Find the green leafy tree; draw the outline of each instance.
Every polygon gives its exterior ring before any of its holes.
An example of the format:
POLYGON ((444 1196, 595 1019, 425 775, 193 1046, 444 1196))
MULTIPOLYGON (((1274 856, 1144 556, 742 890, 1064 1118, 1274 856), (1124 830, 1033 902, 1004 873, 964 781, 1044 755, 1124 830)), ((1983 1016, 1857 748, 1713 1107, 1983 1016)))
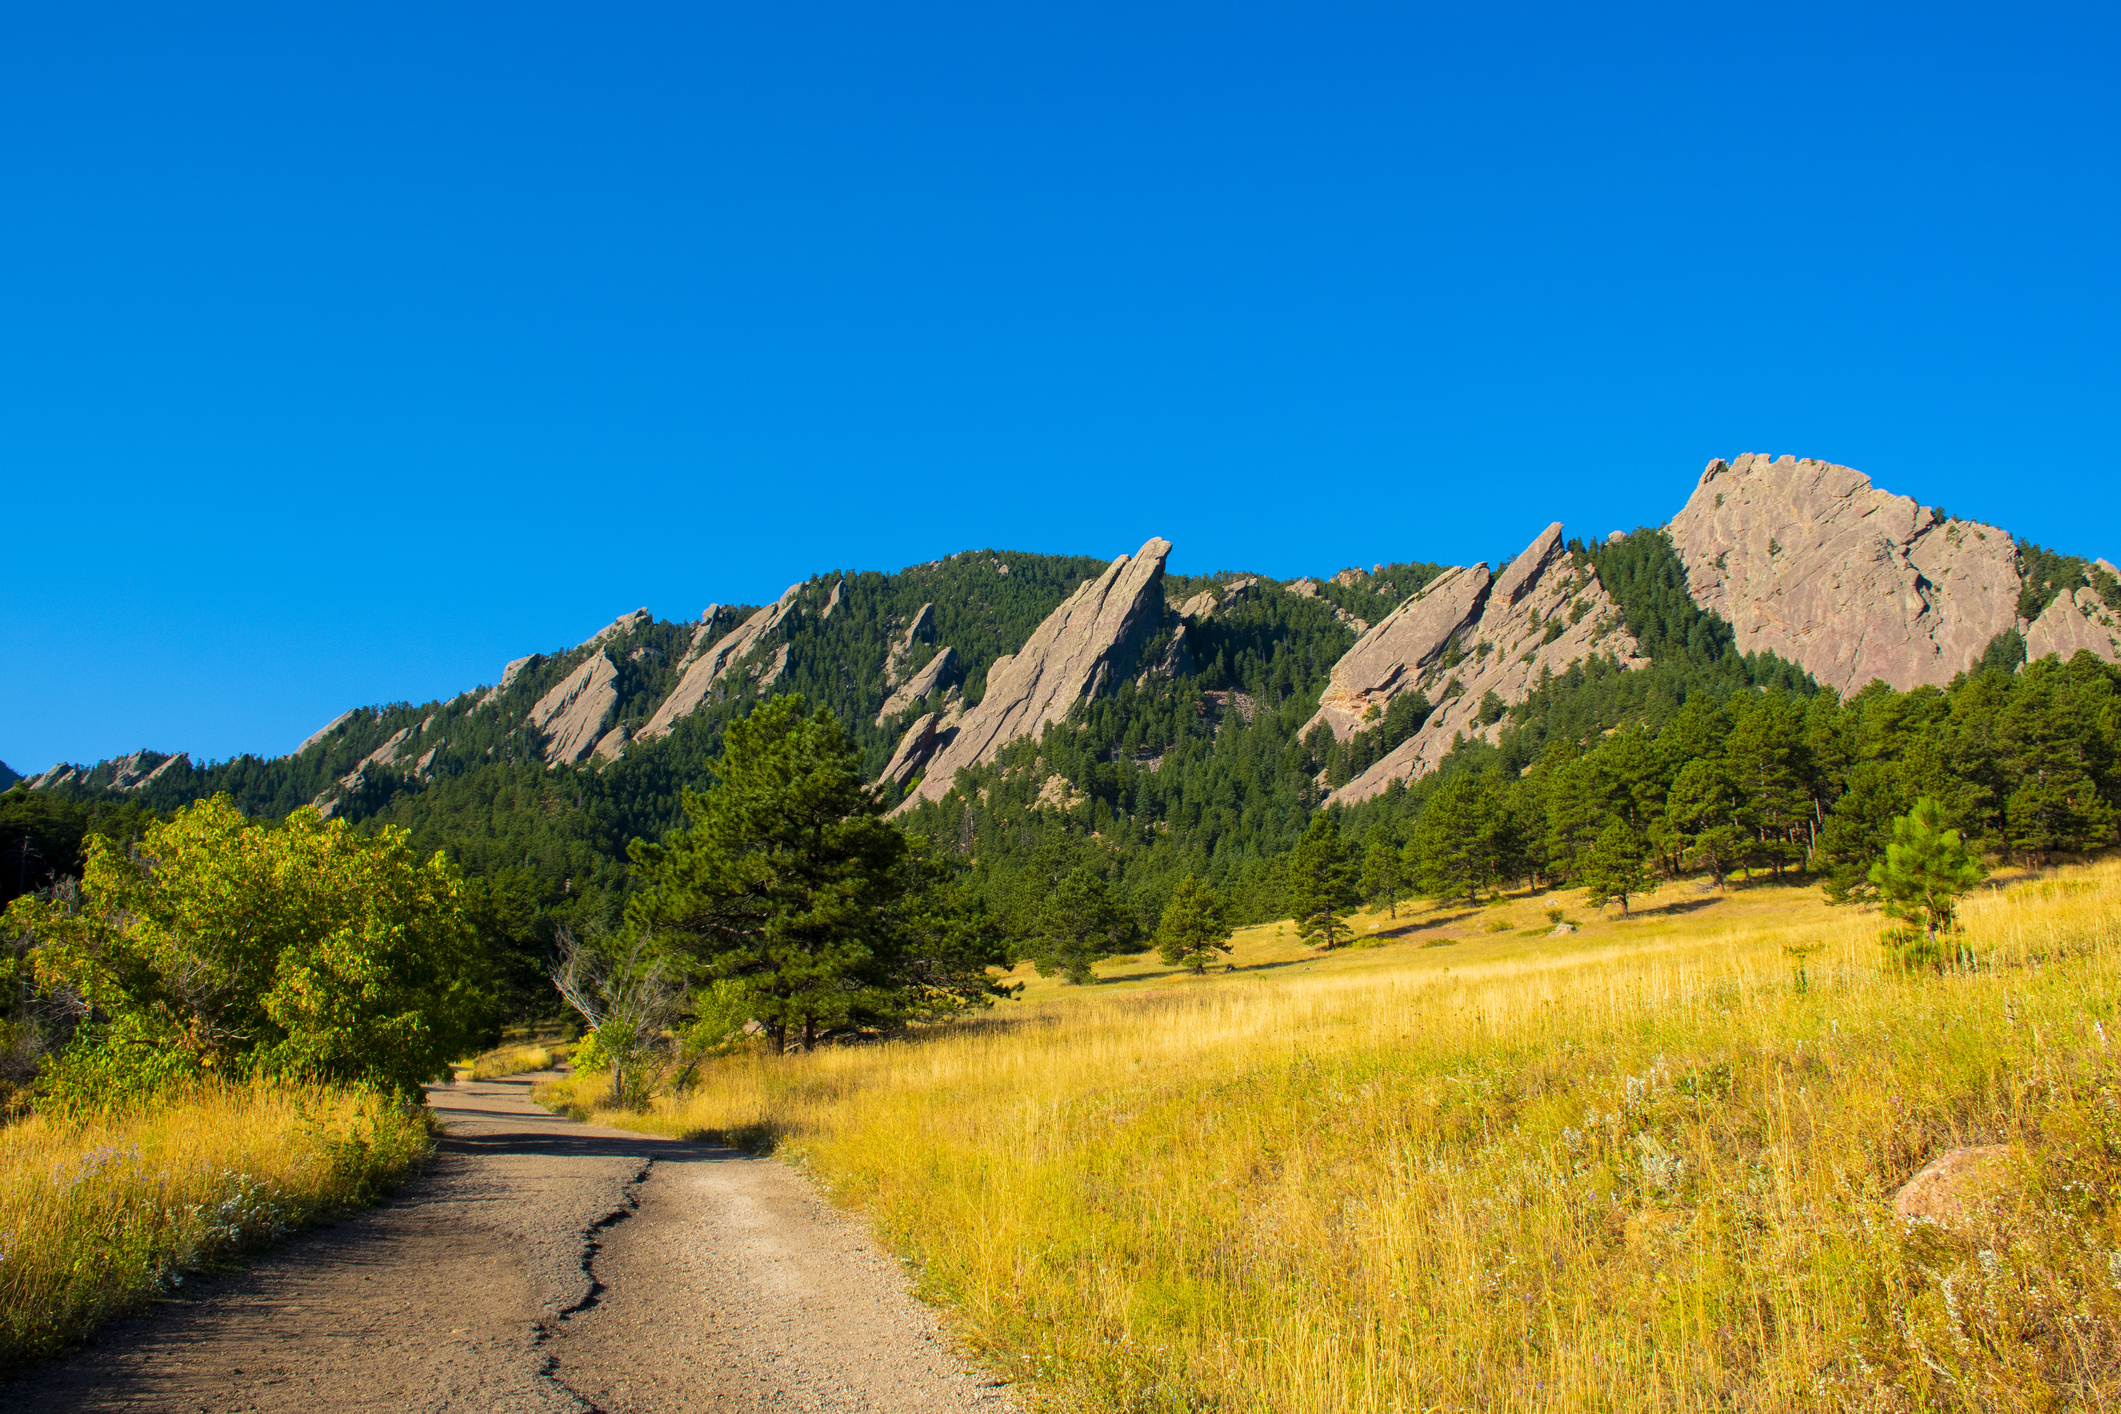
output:
POLYGON ((1133 914, 1116 899, 1104 875, 1086 865, 1078 865, 1062 877, 1047 897, 1038 916, 1037 931, 1032 941, 1034 963, 1042 976, 1061 974, 1072 984, 1084 985, 1094 981, 1093 963, 1124 949, 1138 932, 1133 914))
POLYGON ((906 1020, 911 1002, 896 911, 908 886, 906 836, 882 818, 883 804, 862 778, 861 765, 829 708, 806 715, 803 698, 792 695, 771 700, 727 729, 713 789, 683 794, 689 825, 656 846, 636 840, 629 849, 644 883, 626 908, 628 922, 683 954, 706 980, 741 980, 753 1013, 783 1049, 838 1032, 888 1027, 906 1020))
POLYGON ((1232 930, 1226 921, 1225 910, 1215 894, 1190 873, 1179 884, 1163 912, 1155 938, 1160 958, 1168 964, 1187 967, 1198 975, 1220 954, 1230 951, 1232 930))
POLYGON ((1646 866, 1644 844, 1625 821, 1616 818, 1605 827, 1584 857, 1582 871, 1587 904, 1599 907, 1616 898, 1627 916, 1632 896, 1654 892, 1658 883, 1646 866))
POLYGON ((1343 921, 1360 900, 1353 869, 1343 855, 1335 812, 1322 810, 1315 815, 1289 858, 1286 887, 1288 901, 1299 938, 1324 950, 1332 950, 1350 934, 1343 921))
POLYGON ((1963 843, 1958 831, 1943 827, 1937 802, 1926 797, 1919 799, 1907 815, 1894 820, 1892 838, 1884 859, 1873 866, 1869 877, 1881 895, 1886 914, 1924 925, 1926 943, 1933 949, 1939 933, 1952 927, 1959 899, 1985 876, 1985 871, 1963 843))
POLYGON ((459 903, 461 880, 444 856, 418 857, 403 831, 386 828, 369 837, 303 809, 275 828, 247 821, 219 795, 146 828, 136 849, 91 834, 78 895, 18 899, 7 911, 8 930, 35 936, 33 963, 40 987, 76 998, 84 1022, 47 1074, 46 1095, 61 1107, 148 1095, 163 1084, 208 1074, 259 1073, 383 1086, 408 1097, 491 1034, 492 1000, 480 985, 476 944, 459 903))
POLYGON ((1396 920, 1397 901, 1406 884, 1402 849, 1382 831, 1377 831, 1365 851, 1361 877, 1361 886, 1365 901, 1373 908, 1381 904, 1387 907, 1392 918, 1396 920))

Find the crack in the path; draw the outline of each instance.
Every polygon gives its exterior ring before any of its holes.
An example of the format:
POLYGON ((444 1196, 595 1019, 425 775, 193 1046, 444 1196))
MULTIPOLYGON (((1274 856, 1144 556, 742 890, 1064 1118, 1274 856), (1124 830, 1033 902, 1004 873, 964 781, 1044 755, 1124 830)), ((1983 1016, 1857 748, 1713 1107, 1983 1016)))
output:
POLYGON ((641 1189, 651 1175, 656 1159, 648 1156, 619 1188, 619 1204, 591 1221, 580 1232, 579 1268, 588 1283, 580 1299, 533 1324, 533 1344, 540 1352, 538 1375, 580 1403, 586 1414, 603 1414, 600 1404, 559 1377, 557 1356, 549 1347, 558 1323, 596 1306, 607 1288, 595 1270, 595 1257, 601 1249, 598 1235, 634 1217, 639 1210, 641 1189))

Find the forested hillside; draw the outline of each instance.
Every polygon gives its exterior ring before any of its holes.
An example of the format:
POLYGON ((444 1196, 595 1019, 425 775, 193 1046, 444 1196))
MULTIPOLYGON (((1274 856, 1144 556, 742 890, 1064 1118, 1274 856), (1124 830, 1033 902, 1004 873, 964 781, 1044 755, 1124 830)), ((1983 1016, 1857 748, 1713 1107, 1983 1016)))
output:
MULTIPOLYGON (((499 684, 440 701, 356 709, 291 756, 200 764, 147 752, 0 797, 0 863, 10 895, 76 870, 87 831, 124 838, 188 802, 225 792, 245 814, 272 821, 313 802, 368 831, 395 824, 458 862, 503 987, 518 1010, 548 1005, 542 972, 557 926, 615 926, 631 887, 628 842, 659 839, 681 822, 684 792, 709 787, 724 728, 767 697, 794 694, 832 709, 874 778, 916 716, 978 705, 997 659, 1017 653, 1064 600, 1107 568, 1097 559, 980 550, 889 573, 838 570, 795 585, 776 607, 721 606, 694 623, 627 615, 586 643, 513 663, 499 684), (716 644, 712 687, 661 736, 642 729, 716 644), (552 759, 552 737, 564 727, 583 758, 552 759), (574 708, 569 693, 595 678, 606 695, 574 708)), ((2025 635, 1999 634, 1979 662, 1946 687, 1868 688, 1843 701, 1774 653, 1742 654, 1732 626, 1697 603, 1670 535, 1647 528, 1597 545, 1566 544, 1569 582, 1601 583, 1639 656, 1588 656, 1540 677, 1520 701, 1488 697, 1465 716, 1495 741, 1458 739, 1438 770, 1331 813, 1348 868, 1387 849, 1407 878, 1440 879, 1432 854, 1448 845, 1453 888, 1509 878, 1581 882, 1593 844, 1618 820, 1650 881, 1692 870, 1812 869, 1841 896, 1856 891, 1890 821, 1923 795, 1941 801, 1948 821, 1991 850, 2035 854, 2088 848, 2112 837, 2117 798, 2115 668, 2088 655, 2025 666, 2025 635)), ((1239 923, 1286 915, 1293 858, 1326 797, 1416 734, 1442 702, 1403 690, 1344 740, 1313 720, 1333 668, 1362 633, 1438 578, 1443 566, 1405 563, 1285 584, 1234 574, 1170 578, 1114 684, 957 777, 941 799, 910 804, 905 826, 952 855, 1021 953, 1050 949, 1059 906, 1104 908, 1104 948, 1136 946, 1186 874, 1207 881, 1239 923)), ((2105 573, 2027 546, 2023 571, 2033 614, 2105 573)))

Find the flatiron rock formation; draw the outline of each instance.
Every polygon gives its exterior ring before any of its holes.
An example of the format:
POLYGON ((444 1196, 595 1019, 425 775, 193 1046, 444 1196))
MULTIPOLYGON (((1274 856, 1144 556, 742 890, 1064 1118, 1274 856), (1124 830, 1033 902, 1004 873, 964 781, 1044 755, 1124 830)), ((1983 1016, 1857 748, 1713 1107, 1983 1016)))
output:
POLYGON ((1221 607, 1238 604, 1248 599, 1259 581, 1253 576, 1241 576, 1218 587, 1204 590, 1187 599, 1178 611, 1181 619, 1198 619, 1212 616, 1221 607))
POLYGON ((1741 652, 1771 650, 1846 695, 1878 679, 1897 689, 1945 684, 1976 661, 1995 635, 2015 627, 2021 580, 2013 538, 1999 527, 1946 519, 1909 498, 1878 490, 1860 471, 1820 461, 1750 454, 1709 463, 1691 497, 1667 529, 1685 567, 1693 600, 1731 623, 1741 652))
POLYGON ((1460 738, 1497 741, 1506 719, 1479 720, 1490 694, 1504 708, 1525 700, 1546 670, 1559 674, 1571 664, 1594 655, 1610 655, 1628 670, 1649 665, 1587 560, 1580 562, 1563 547, 1559 522, 1549 526, 1491 583, 1483 568, 1446 572, 1343 656, 1344 663, 1368 643, 1371 650, 1344 676, 1336 664, 1331 681, 1341 692, 1335 709, 1344 715, 1360 702, 1364 713, 1402 691, 1420 688, 1437 706, 1418 732, 1328 798, 1347 805, 1382 793, 1394 780, 1412 780, 1433 770, 1460 738), (1405 612, 1411 619, 1387 638, 1377 637, 1405 612), (1426 612, 1419 606, 1442 589, 1442 597, 1426 612), (1466 606, 1451 623, 1455 606, 1466 606))
POLYGON ((333 732, 356 716, 358 709, 349 709, 334 718, 324 726, 303 740, 291 754, 299 755, 328 736, 333 732))
MULTIPOLYGON (((474 706, 473 710, 483 707, 506 692, 521 673, 541 660, 542 654, 531 654, 506 663, 499 681, 485 692, 474 706)), ((330 731, 333 727, 327 726, 318 736, 330 731)))
POLYGON ((652 623, 652 617, 645 606, 622 616, 578 645, 578 649, 590 647, 607 638, 628 635, 641 626, 652 623))
POLYGON ((902 790, 919 772, 933 754, 941 713, 930 712, 918 718, 909 726, 879 778, 902 790))
POLYGON ((928 602, 922 606, 904 631, 890 646, 885 664, 885 681, 887 687, 897 687, 903 674, 903 665, 918 637, 933 630, 933 604, 928 602))
POLYGON ((599 742, 604 719, 618 700, 617 669, 607 654, 600 651, 584 661, 543 696, 526 717, 528 723, 546 734, 545 756, 548 766, 579 762, 589 755, 599 742))
POLYGON ((989 668, 985 696, 939 744, 916 791, 898 808, 905 811, 920 799, 936 800, 946 793, 958 769, 992 760, 1003 745, 1062 718, 1073 704, 1119 682, 1131 669, 1133 656, 1163 616, 1162 579, 1171 544, 1153 537, 1132 556, 1120 555, 1098 578, 1086 581, 1044 621, 1018 653, 997 658, 989 668))
POLYGON ((761 609, 703 651, 698 647, 712 629, 712 609, 696 636, 691 659, 683 668, 677 685, 639 732, 638 738, 651 740, 668 734, 678 721, 698 708, 725 674, 793 611, 801 583, 790 586, 776 603, 761 609))
POLYGON ((876 724, 881 727, 889 718, 937 692, 955 680, 958 665, 954 649, 945 645, 925 665, 891 693, 877 715, 876 724))
POLYGON ((2108 661, 2121 661, 2121 615, 2110 609, 2094 591, 2080 588, 2060 594, 2032 625, 2025 635, 2028 659, 2033 661, 2054 653, 2066 661, 2080 651, 2087 650, 2108 661))
POLYGON ((1379 715, 1392 698, 1414 687, 1434 670, 1455 635, 1472 623, 1486 600, 1492 576, 1485 565, 1448 569, 1363 635, 1334 665, 1316 717, 1302 729, 1304 737, 1321 722, 1331 727, 1336 737, 1344 740, 1360 729, 1373 709, 1379 715))

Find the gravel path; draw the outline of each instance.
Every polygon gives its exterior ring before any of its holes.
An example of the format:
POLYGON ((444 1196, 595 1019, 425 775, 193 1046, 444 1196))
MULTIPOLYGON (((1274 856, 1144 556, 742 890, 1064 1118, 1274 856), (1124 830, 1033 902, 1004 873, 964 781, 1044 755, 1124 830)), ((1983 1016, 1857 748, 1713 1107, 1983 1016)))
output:
POLYGON ((860 1411, 1013 1410, 1003 1390, 969 1367, 940 1333, 933 1313, 912 1298, 902 1268, 873 1244, 859 1222, 825 1204, 785 1164, 561 1119, 529 1103, 530 1077, 434 1087, 430 1098, 446 1129, 437 1162, 391 1204, 295 1239, 242 1273, 193 1285, 145 1314, 107 1326, 81 1351, 0 1386, 0 1405, 10 1410, 323 1411, 371 1409, 454 1411, 860 1411))

